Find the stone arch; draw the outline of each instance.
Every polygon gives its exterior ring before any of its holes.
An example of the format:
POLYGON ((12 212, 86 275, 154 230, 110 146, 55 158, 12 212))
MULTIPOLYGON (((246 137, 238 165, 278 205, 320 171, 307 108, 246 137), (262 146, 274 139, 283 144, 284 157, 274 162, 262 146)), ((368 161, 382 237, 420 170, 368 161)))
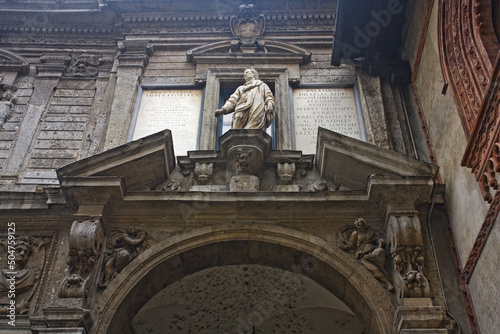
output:
POLYGON ((308 276, 347 304, 361 321, 369 333, 394 333, 392 319, 395 309, 389 294, 373 276, 359 263, 332 243, 307 233, 284 227, 260 224, 254 224, 246 226, 208 226, 172 237, 157 244, 141 254, 122 271, 110 284, 100 297, 100 301, 93 313, 96 321, 91 333, 121 334, 132 333, 131 320, 147 301, 164 288, 183 277, 210 267, 238 264, 258 264, 296 272, 308 276))

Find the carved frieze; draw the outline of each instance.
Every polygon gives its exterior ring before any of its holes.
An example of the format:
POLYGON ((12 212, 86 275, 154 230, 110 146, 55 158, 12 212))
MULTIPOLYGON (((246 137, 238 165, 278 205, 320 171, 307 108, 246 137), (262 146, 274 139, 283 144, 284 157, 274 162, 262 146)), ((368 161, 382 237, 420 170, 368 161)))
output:
POLYGON ((27 314, 30 309, 30 303, 35 293, 47 259, 47 248, 50 242, 50 238, 40 237, 23 237, 13 239, 3 240, 1 244, 2 254, 5 254, 6 266, 0 270, 0 313, 6 314, 10 314, 14 307, 17 314, 27 314), (14 306, 11 301, 15 302, 14 306))
POLYGON ((373 274, 375 278, 381 282, 387 290, 392 291, 394 287, 388 275, 386 263, 387 253, 385 249, 385 243, 383 239, 378 238, 377 234, 372 228, 368 226, 363 218, 357 218, 354 223, 346 226, 340 231, 339 240, 339 246, 342 250, 351 252, 363 265, 367 269, 373 274))

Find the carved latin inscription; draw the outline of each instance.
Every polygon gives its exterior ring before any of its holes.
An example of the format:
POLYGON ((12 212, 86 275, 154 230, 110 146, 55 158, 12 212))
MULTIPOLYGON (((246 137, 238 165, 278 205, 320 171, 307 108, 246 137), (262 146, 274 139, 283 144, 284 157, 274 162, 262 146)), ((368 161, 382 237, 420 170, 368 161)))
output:
POLYGON ((177 156, 181 155, 185 155, 188 150, 196 150, 198 137, 200 120, 202 95, 202 90, 145 90, 142 95, 140 106, 137 115, 137 119, 133 133, 132 141, 160 131, 167 129, 172 131, 174 150, 177 156))
POLYGON ((293 100, 296 148, 306 154, 315 153, 316 149, 317 131, 318 127, 322 127, 356 139, 361 139, 361 135, 360 122, 358 118, 354 95, 352 88, 302 88, 293 90, 293 100))

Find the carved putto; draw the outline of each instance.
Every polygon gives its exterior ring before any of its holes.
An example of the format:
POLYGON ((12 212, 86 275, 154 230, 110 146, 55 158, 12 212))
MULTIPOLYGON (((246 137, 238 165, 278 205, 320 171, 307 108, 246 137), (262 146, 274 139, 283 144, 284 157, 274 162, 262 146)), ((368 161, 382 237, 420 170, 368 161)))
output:
POLYGON ((15 312, 18 314, 28 314, 30 306, 30 301, 34 295, 46 260, 46 248, 50 240, 47 238, 21 237, 16 239, 13 249, 9 247, 8 241, 2 242, 1 246, 3 254, 14 256, 14 263, 0 270, 0 313, 10 313, 11 300, 15 300, 15 312), (12 283, 15 287, 15 299, 10 298, 11 289, 12 283), (33 261, 32 257, 36 257, 33 261))
POLYGON ((138 230, 133 226, 123 230, 114 230, 109 235, 106 242, 106 250, 103 265, 102 275, 100 283, 101 287, 106 287, 114 277, 126 267, 134 258, 152 245, 153 240, 146 231, 138 230))
POLYGON ((345 226, 341 231, 339 247, 345 251, 352 251, 357 259, 362 263, 364 267, 370 271, 374 276, 378 280, 382 283, 386 289, 390 291, 394 290, 394 286, 390 280, 386 268, 386 261, 387 253, 384 247, 385 243, 384 240, 377 237, 375 231, 368 226, 363 218, 357 218, 352 225, 345 226))
POLYGON ((255 46, 257 38, 262 37, 265 27, 265 18, 263 14, 257 15, 254 10, 255 6, 251 4, 239 6, 239 12, 237 16, 231 16, 230 23, 231 31, 234 37, 240 40, 243 46, 255 46))

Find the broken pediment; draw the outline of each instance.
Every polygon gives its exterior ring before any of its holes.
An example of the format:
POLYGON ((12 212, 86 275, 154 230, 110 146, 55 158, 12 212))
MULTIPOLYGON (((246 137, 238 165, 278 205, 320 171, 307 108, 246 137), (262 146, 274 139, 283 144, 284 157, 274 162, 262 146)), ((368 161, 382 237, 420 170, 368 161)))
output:
POLYGON ((261 210, 266 207, 272 208, 276 201, 293 203, 293 209, 288 207, 294 215, 328 201, 331 212, 354 212, 360 209, 371 210, 413 211, 429 199, 438 167, 408 158, 387 150, 320 128, 316 161, 314 155, 305 155, 298 151, 272 149, 272 138, 261 129, 244 129, 230 130, 219 139, 219 150, 207 150, 191 151, 185 156, 174 157, 171 132, 167 130, 154 134, 60 168, 57 173, 67 205, 77 208, 77 216, 88 217, 100 217, 104 212, 127 217, 143 212, 149 214, 154 211, 161 217, 163 210, 181 217, 186 204, 178 203, 202 203, 206 214, 219 212, 228 202, 230 209, 238 209, 232 204, 236 196, 247 204, 248 208, 257 207, 261 210), (208 201, 214 205, 207 206, 208 201))
POLYGON ((17 73, 26 74, 29 72, 29 64, 27 60, 21 56, 11 51, 4 49, 0 49, 0 71, 7 72, 13 72, 17 73))
POLYGON ((73 163, 57 170, 58 177, 62 186, 69 185, 72 181, 85 179, 88 180, 102 179, 108 177, 117 177, 122 179, 127 190, 144 189, 153 189, 159 184, 166 181, 173 170, 175 166, 175 159, 173 151, 172 136, 170 130, 165 130, 149 136, 148 136, 82 160, 73 163))
POLYGON ((311 58, 311 52, 305 49, 289 43, 264 39, 262 38, 265 28, 265 15, 255 13, 255 6, 252 4, 239 6, 239 13, 231 17, 229 24, 234 39, 211 43, 192 49, 187 52, 187 61, 197 64, 208 63, 212 64, 227 63, 272 63, 305 64, 310 62, 311 58))
POLYGON ((311 52, 306 49, 294 45, 289 43, 263 39, 258 39, 253 46, 244 46, 240 40, 227 40, 208 44, 192 49, 187 52, 187 61, 197 64, 208 63, 214 64, 225 63, 257 63, 261 62, 270 63, 306 64, 310 62, 311 58, 311 52))
POLYGON ((400 154, 393 151, 375 146, 340 134, 323 128, 318 128, 318 142, 316 154, 316 166, 321 176, 332 181, 339 187, 345 187, 354 190, 366 190, 370 177, 375 175, 382 176, 409 177, 427 177, 433 181, 436 176, 438 171, 438 167, 400 154))

